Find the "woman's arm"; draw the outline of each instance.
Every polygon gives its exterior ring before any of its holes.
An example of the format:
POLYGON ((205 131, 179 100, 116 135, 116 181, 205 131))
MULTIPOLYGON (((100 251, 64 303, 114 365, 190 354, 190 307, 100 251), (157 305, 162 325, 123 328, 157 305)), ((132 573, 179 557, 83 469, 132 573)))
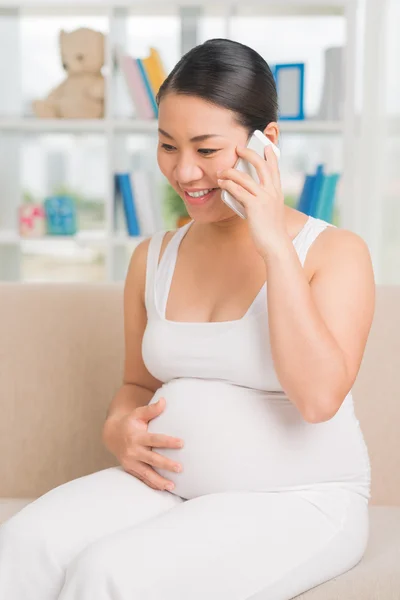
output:
POLYGON ((329 420, 337 412, 355 380, 359 369, 372 322, 375 304, 375 284, 369 249, 361 237, 349 231, 329 227, 317 237, 309 252, 317 263, 311 282, 308 281, 293 244, 284 242, 264 256, 267 272, 267 292, 270 335, 273 361, 282 388, 307 421, 314 423, 329 420))
POLYGON ((124 329, 125 351, 122 385, 112 400, 107 413, 103 429, 103 439, 107 445, 109 435, 114 435, 115 424, 125 415, 130 413, 137 408, 148 404, 156 391, 163 384, 149 373, 143 361, 142 352, 142 341, 147 322, 147 315, 145 305, 145 285, 147 256, 150 239, 148 238, 136 246, 130 261, 124 287, 123 305, 124 313, 124 329))

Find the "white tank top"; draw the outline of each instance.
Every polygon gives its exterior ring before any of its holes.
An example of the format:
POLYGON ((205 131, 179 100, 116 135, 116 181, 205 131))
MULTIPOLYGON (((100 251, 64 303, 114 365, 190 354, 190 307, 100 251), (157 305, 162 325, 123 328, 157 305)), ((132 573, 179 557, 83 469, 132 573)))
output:
MULTIPOLYGON (((233 384, 268 391, 282 391, 273 364, 269 339, 267 303, 267 283, 264 283, 245 315, 240 319, 231 321, 207 322, 180 322, 167 320, 165 316, 167 300, 176 263, 180 244, 184 236, 194 221, 191 221, 176 231, 165 250, 160 263, 157 269, 162 241, 166 231, 160 231, 153 235, 148 250, 145 300, 148 318, 148 325, 144 342, 143 352, 147 368, 157 379, 166 382, 178 377, 192 377, 220 379, 233 384), (190 352, 188 348, 188 340, 190 344, 190 352)), ((303 267, 308 250, 315 239, 330 223, 310 217, 293 242, 303 267)))
MULTIPOLYGON (((185 442, 186 461, 192 464, 190 479, 186 465, 185 474, 159 473, 175 482, 177 494, 186 497, 229 489, 299 489, 325 483, 340 482, 369 498, 370 470, 367 449, 354 412, 351 391, 334 418, 321 424, 311 424, 304 421, 298 410, 283 392, 273 364, 269 334, 266 282, 262 287, 244 316, 237 320, 212 322, 192 322, 172 321, 165 318, 166 305, 181 241, 194 220, 176 231, 168 244, 158 265, 162 241, 166 231, 157 231, 149 242, 146 272, 145 302, 148 319, 142 342, 143 361, 149 372, 163 383, 151 401, 155 402, 161 395, 167 398, 168 410, 151 422, 148 430, 184 438, 185 442), (221 437, 221 419, 227 431, 235 431, 235 421, 243 436, 246 418, 248 422, 248 435, 254 445, 258 435, 260 440, 252 455, 248 442, 249 457, 245 467, 246 475, 239 485, 237 479, 222 458, 219 475, 214 455, 223 456, 217 439, 221 437), (259 475, 259 464, 252 480, 249 464, 256 466, 255 456, 262 456, 265 445, 263 464, 267 466, 266 456, 271 452, 285 456, 290 446, 295 453, 286 463, 287 469, 269 466, 267 479, 259 475), (216 474, 213 483, 208 475, 201 474, 208 460, 204 440, 205 433, 210 451, 210 467, 216 474), (216 425, 215 435, 210 429, 210 417, 216 425), (274 435, 267 436, 273 422, 274 435), (293 427, 295 423, 300 428, 301 436, 293 427), (292 446, 296 438, 300 446, 292 446)), ((332 225, 311 215, 293 242, 302 266, 312 243, 325 228, 332 225)), ((243 455, 235 457, 237 446, 232 437, 232 450, 225 438, 223 448, 237 465, 243 455)), ((161 454, 175 458, 173 450, 164 449, 161 454)))

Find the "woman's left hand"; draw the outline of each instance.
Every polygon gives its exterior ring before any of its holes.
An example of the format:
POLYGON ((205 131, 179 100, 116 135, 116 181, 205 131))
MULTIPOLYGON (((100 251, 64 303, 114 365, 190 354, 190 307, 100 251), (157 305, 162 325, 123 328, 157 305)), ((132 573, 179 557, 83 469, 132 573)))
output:
POLYGON ((253 165, 257 172, 260 183, 256 183, 250 175, 232 168, 217 172, 218 178, 218 184, 222 189, 227 191, 245 207, 247 219, 253 240, 257 250, 262 257, 266 257, 272 251, 290 239, 286 230, 284 212, 284 197, 282 192, 277 158, 271 146, 265 148, 265 160, 258 155, 254 150, 237 146, 236 150, 238 155, 253 165))

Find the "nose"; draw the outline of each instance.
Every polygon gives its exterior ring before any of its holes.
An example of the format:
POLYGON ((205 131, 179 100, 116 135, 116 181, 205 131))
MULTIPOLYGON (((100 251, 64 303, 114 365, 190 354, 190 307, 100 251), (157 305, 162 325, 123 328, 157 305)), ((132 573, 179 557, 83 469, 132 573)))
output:
POLYGON ((178 160, 175 167, 174 174, 176 179, 180 184, 182 186, 187 185, 192 182, 199 180, 203 177, 203 170, 194 160, 189 157, 181 156, 178 160))

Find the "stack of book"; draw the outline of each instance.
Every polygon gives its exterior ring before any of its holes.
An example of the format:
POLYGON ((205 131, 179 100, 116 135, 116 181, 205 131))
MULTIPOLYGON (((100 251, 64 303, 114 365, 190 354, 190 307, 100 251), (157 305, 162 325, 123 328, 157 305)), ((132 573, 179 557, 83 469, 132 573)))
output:
POLYGON ((340 177, 339 173, 328 174, 324 173, 324 164, 318 164, 316 170, 315 174, 306 174, 303 187, 297 205, 297 210, 330 223, 333 223, 333 215, 337 185, 340 177))
POLYGON ((149 56, 144 58, 136 58, 124 53, 120 47, 116 47, 116 54, 117 63, 124 77, 127 88, 134 105, 137 117, 143 119, 153 119, 158 117, 158 108, 155 99, 161 85, 166 77, 166 72, 158 51, 153 47, 150 48, 149 56))

